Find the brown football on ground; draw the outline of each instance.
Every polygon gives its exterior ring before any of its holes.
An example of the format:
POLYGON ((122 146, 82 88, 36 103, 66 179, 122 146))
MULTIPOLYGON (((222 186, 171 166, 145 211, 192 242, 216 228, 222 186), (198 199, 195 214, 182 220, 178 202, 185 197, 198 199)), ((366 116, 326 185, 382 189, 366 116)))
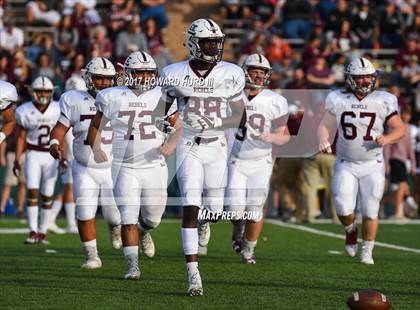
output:
POLYGON ((366 289, 355 292, 347 299, 347 304, 351 310, 387 310, 391 308, 391 304, 385 295, 378 291, 370 289, 366 289))

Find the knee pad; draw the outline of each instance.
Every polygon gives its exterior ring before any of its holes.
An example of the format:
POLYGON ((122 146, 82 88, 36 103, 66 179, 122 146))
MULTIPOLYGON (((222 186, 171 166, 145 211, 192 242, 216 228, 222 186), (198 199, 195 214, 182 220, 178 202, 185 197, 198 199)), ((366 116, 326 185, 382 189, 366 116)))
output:
POLYGON ((139 228, 143 231, 150 231, 154 229, 155 228, 157 228, 160 223, 160 221, 156 222, 157 221, 152 221, 148 219, 144 218, 141 218, 141 221, 139 221, 139 228), (142 220, 144 223, 147 227, 146 228, 143 224, 142 226, 142 220))
POLYGON ((121 216, 121 224, 124 225, 136 225, 138 222, 140 207, 141 206, 120 206, 119 208, 121 216))
POLYGON ((97 206, 89 205, 82 205, 84 206, 77 205, 76 208, 76 218, 81 221, 85 221, 89 220, 94 219, 96 214, 97 208, 97 206))

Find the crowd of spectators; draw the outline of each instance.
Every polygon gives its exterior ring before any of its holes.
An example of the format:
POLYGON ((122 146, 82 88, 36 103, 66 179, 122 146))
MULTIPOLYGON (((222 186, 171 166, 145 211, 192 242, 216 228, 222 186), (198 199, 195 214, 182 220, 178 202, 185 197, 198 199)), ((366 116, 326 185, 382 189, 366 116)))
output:
POLYGON ((23 99, 27 99, 26 85, 30 84, 33 79, 42 74, 51 78, 58 89, 56 96, 62 91, 66 80, 73 75, 81 75, 81 70, 92 57, 101 56, 109 58, 115 63, 122 63, 131 51, 142 50, 151 52, 157 60, 157 64, 160 68, 175 60, 163 45, 162 30, 169 25, 165 10, 165 0, 111 0, 105 16, 101 16, 96 7, 97 0, 68 0, 58 1, 40 0, 28 1, 25 8, 26 20, 24 26, 34 26, 35 31, 25 43, 23 29, 16 26, 15 19, 7 1, 0 0, 0 78, 7 80, 16 85, 23 99))

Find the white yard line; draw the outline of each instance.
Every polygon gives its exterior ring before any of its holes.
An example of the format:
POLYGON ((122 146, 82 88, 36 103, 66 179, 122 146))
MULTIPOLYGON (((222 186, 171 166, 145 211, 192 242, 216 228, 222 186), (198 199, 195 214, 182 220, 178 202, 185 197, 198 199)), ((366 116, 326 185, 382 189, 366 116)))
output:
MULTIPOLYGON (((381 225, 385 224, 385 225, 389 224, 400 225, 419 225, 420 223, 420 219, 415 219, 401 220, 381 219, 380 218, 380 223, 381 225)), ((330 224, 332 223, 331 219, 317 219, 312 223, 317 224, 330 224)))
MULTIPOLYGON (((305 226, 283 222, 279 220, 270 219, 266 219, 265 222, 282 227, 298 230, 318 235, 330 237, 338 239, 345 239, 345 236, 340 234, 325 231, 305 226)), ((407 252, 411 252, 415 253, 420 254, 420 249, 410 248, 402 246, 391 244, 375 241, 375 246, 393 249, 407 252)), ((361 237, 357 241, 362 242, 361 237)))
POLYGON ((29 233, 29 229, 27 228, 0 228, 0 234, 25 234, 29 233))

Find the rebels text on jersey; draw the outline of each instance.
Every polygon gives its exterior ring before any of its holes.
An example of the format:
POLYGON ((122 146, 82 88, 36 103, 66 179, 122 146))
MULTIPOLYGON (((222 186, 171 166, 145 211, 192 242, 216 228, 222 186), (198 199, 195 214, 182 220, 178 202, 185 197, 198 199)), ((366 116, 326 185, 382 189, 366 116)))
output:
POLYGON ((339 133, 337 143, 337 158, 343 160, 353 162, 362 162, 382 158, 382 147, 374 141, 376 137, 383 134, 384 130, 384 126, 389 118, 398 113, 398 107, 397 98, 393 95, 387 92, 381 91, 374 91, 359 101, 354 94, 336 90, 327 96, 325 106, 327 110, 336 117, 339 133))
POLYGON ((212 117, 227 118, 229 112, 228 101, 236 101, 241 98, 241 94, 245 84, 245 80, 243 70, 236 65, 223 61, 219 62, 211 69, 209 69, 204 75, 191 67, 190 61, 183 61, 168 66, 163 69, 163 78, 168 84, 162 86, 166 93, 168 99, 173 98, 177 99, 178 110, 182 121, 183 133, 184 137, 193 137, 197 136, 206 137, 223 137, 224 133, 223 128, 213 129, 209 129, 202 132, 195 130, 188 124, 192 115, 203 115, 212 117))
POLYGON ((138 168, 146 168, 161 164, 165 162, 164 157, 158 153, 158 148, 163 144, 166 135, 155 127, 155 120, 154 113, 162 96, 162 91, 161 87, 156 87, 137 96, 130 88, 123 86, 118 86, 103 90, 97 95, 95 104, 100 112, 110 121, 113 132, 112 150, 114 158, 114 163, 125 167, 138 168))
POLYGON ((264 89, 257 95, 249 100, 248 100, 244 94, 244 99, 247 118, 245 127, 232 130, 235 134, 235 141, 233 144, 232 155, 238 158, 249 159, 264 157, 271 154, 272 150, 272 144, 262 142, 258 138, 259 135, 264 132, 272 132, 277 128, 286 125, 288 112, 288 107, 287 100, 278 94, 268 89, 264 89))
MULTIPOLYGON (((110 167, 110 161, 105 162, 101 163, 96 163, 90 146, 87 139, 89 126, 97 111, 95 104, 95 100, 87 91, 71 90, 63 94, 60 99, 60 103, 61 115, 58 121, 67 127, 73 127, 72 131, 74 136, 73 143, 73 154, 78 163, 84 166, 96 168, 105 168, 110 167)), ((103 151, 105 151, 109 160, 112 159, 111 149, 112 137, 112 129, 110 126, 106 126, 101 135, 102 137, 101 142, 103 151)))
POLYGON ((16 109, 15 114, 17 124, 27 130, 26 139, 27 149, 32 149, 42 151, 49 151, 49 139, 50 133, 60 116, 60 109, 58 101, 52 101, 43 113, 31 102, 27 102, 23 104, 16 109))

